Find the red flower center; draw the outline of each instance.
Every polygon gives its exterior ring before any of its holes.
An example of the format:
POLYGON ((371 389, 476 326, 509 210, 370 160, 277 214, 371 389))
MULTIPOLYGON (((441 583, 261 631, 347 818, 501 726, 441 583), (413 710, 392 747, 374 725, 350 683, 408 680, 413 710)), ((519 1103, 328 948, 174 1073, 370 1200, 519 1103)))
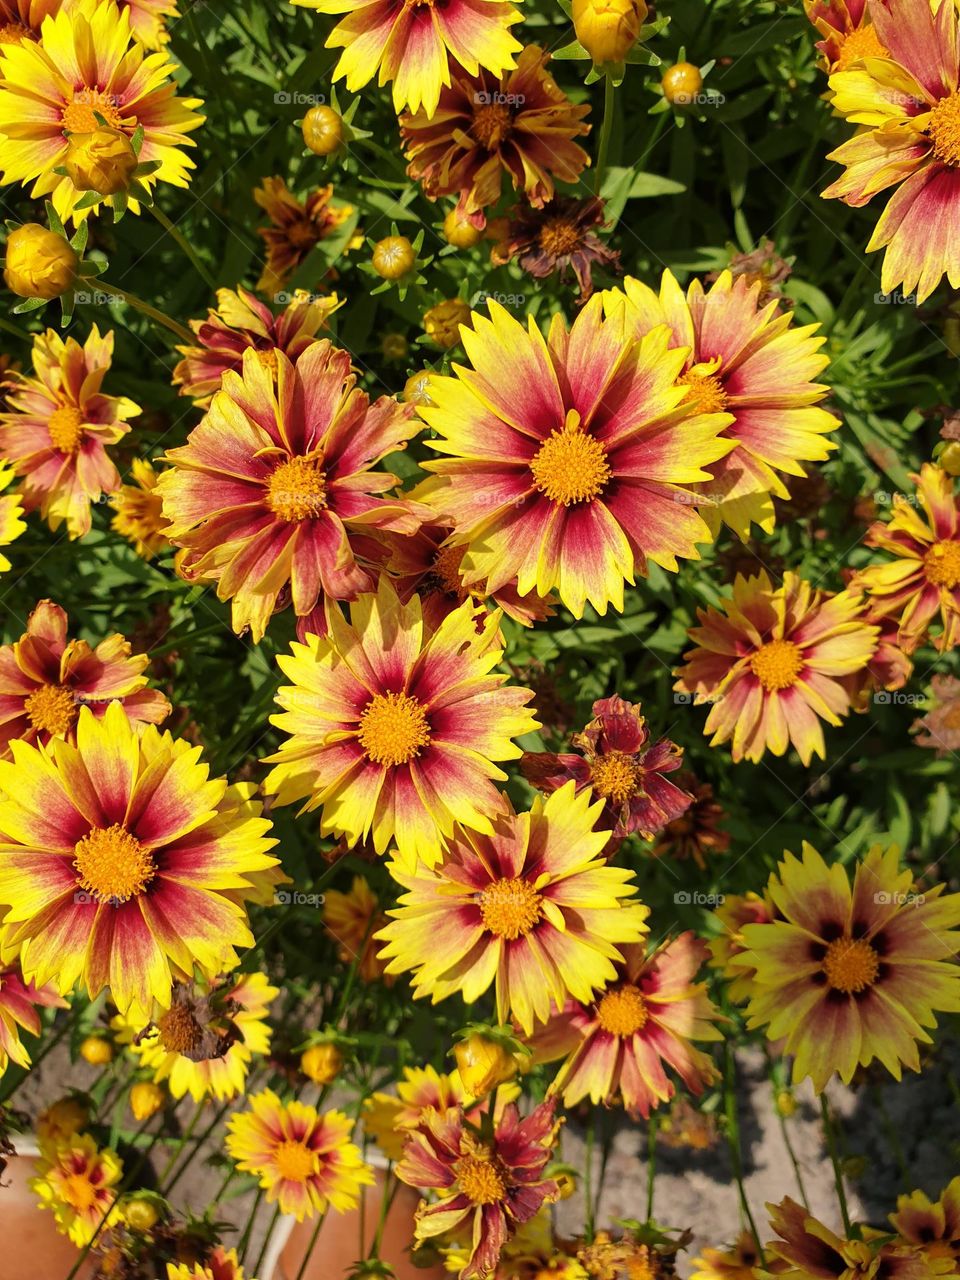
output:
POLYGON ((97 898, 101 902, 123 903, 144 892, 156 875, 156 867, 150 852, 142 846, 138 840, 119 823, 106 828, 94 828, 76 844, 74 851, 74 866, 78 875, 78 887, 97 898))
POLYGON ((24 709, 31 724, 39 732, 54 735, 64 735, 71 728, 78 714, 78 705, 72 692, 64 686, 48 684, 40 686, 25 699, 24 709))
POLYGON ((623 804, 638 792, 639 772, 633 757, 621 751, 612 751, 596 757, 591 764, 591 780, 593 788, 598 795, 611 800, 616 804, 623 804))
POLYGON ((788 640, 778 639, 763 645, 751 655, 749 662, 751 669, 767 692, 789 688, 795 683, 804 664, 802 652, 797 645, 788 640))
POLYGON ((82 413, 73 406, 65 405, 55 410, 48 421, 48 429, 51 445, 61 452, 71 455, 77 452, 82 441, 84 419, 82 413))
POLYGON ((506 1182, 499 1161, 489 1154, 467 1156, 458 1161, 455 1167, 461 1190, 474 1205, 484 1205, 496 1203, 504 1199, 506 1192, 506 1182))
POLYGON ((491 932, 508 940, 514 940, 529 933, 540 920, 542 897, 527 880, 516 878, 503 878, 492 883, 479 894, 479 904, 484 926, 491 932))
POLYGON ((935 585, 952 589, 960 585, 960 541, 941 541, 932 545, 924 556, 924 570, 929 581, 935 585))
POLYGON ((934 157, 943 164, 952 168, 960 167, 960 93, 954 93, 948 97, 941 99, 932 110, 927 128, 928 135, 931 141, 934 157))
POLYGON ((642 994, 634 984, 626 984, 605 994, 598 1007, 597 1016, 601 1028, 610 1034, 620 1037, 629 1037, 642 1029, 647 1022, 648 1014, 646 1003, 642 994))
POLYGON ((369 759, 374 763, 393 766, 401 765, 416 757, 430 741, 430 728, 424 708, 417 699, 404 693, 376 694, 365 708, 361 716, 358 736, 360 744, 369 759))
POLYGON ((298 522, 316 515, 327 506, 325 476, 318 460, 301 457, 293 457, 280 464, 270 476, 267 482, 266 502, 271 511, 281 519, 290 522, 298 522))
POLYGON ((864 940, 845 936, 830 942, 823 960, 823 970, 831 987, 847 994, 860 992, 875 982, 879 972, 879 957, 869 943, 864 940))
POLYGON ((592 501, 599 496, 612 476, 603 443, 582 429, 579 413, 571 408, 568 412, 563 428, 555 431, 546 439, 533 459, 531 465, 534 483, 549 500, 565 506, 592 501))

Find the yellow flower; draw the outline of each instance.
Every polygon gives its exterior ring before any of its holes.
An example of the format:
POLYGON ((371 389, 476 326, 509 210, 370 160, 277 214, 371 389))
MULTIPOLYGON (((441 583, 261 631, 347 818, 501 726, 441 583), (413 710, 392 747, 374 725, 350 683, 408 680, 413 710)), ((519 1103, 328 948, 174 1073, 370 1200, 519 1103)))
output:
POLYGON ((36 1163, 37 1175, 29 1180, 30 1188, 38 1195, 41 1207, 50 1208, 54 1213, 58 1230, 81 1249, 89 1244, 101 1229, 110 1226, 115 1217, 116 1185, 122 1176, 123 1168, 121 1160, 112 1149, 98 1150, 94 1140, 89 1134, 75 1135, 57 1143, 41 1143, 40 1156, 36 1163))
POLYGON ((342 1055, 335 1044, 327 1042, 310 1046, 302 1055, 300 1065, 302 1072, 311 1080, 320 1085, 330 1084, 338 1076, 343 1064, 342 1055))
MULTIPOLYGON (((23 519, 23 505, 19 493, 15 492, 10 494, 0 494, 0 548, 8 546, 25 532, 26 525, 23 519)), ((9 467, 0 464, 0 490, 4 489, 13 477, 14 473, 9 467)), ((0 574, 7 572, 12 566, 11 561, 0 552, 0 574)))
POLYGON ((63 236, 36 223, 27 223, 12 231, 7 238, 4 279, 9 289, 20 297, 52 299, 61 295, 75 283, 79 262, 78 255, 63 236))
POLYGON ((573 19, 577 38, 598 65, 622 63, 638 39, 640 30, 647 13, 647 6, 644 0, 573 0, 573 19))
POLYGON ((455 1044, 454 1053, 461 1081, 467 1093, 476 1098, 484 1096, 497 1086, 513 1078, 517 1070, 517 1060, 501 1042, 479 1034, 473 1034, 455 1044))
POLYGON ((147 460, 134 459, 131 465, 132 484, 123 484, 115 494, 111 495, 110 504, 116 513, 111 523, 111 528, 132 542, 138 555, 147 560, 170 545, 165 532, 170 525, 162 513, 162 502, 156 491, 158 474, 147 460))
POLYGON ((164 1103, 165 1095, 163 1090, 156 1084, 150 1081, 140 1081, 133 1085, 130 1091, 129 1099, 131 1111, 137 1121, 144 1121, 161 1109, 164 1103))
POLYGON ((71 133, 63 164, 75 188, 80 191, 92 191, 105 195, 112 195, 125 190, 129 187, 139 162, 129 138, 119 130, 105 125, 88 132, 71 133))
POLYGON ((106 1066, 112 1061, 114 1055, 112 1046, 109 1040, 100 1035, 92 1035, 85 1038, 80 1045, 80 1056, 88 1063, 95 1066, 106 1066))
POLYGON ((470 325, 471 313, 469 305, 461 299, 457 298, 443 301, 428 309, 423 316, 423 326, 426 333, 438 347, 445 351, 460 343, 460 325, 470 325))

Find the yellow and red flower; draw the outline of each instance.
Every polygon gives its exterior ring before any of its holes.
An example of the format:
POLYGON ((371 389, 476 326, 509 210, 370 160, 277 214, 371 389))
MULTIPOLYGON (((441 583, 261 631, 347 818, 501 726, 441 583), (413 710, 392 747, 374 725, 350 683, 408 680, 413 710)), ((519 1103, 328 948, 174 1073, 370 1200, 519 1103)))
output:
POLYGON ((167 1280, 245 1280, 244 1271, 239 1262, 236 1249, 227 1250, 218 1244, 203 1262, 197 1262, 192 1265, 167 1263, 167 1280))
POLYGON ((824 69, 830 74, 847 71, 856 66, 860 69, 864 58, 887 58, 889 53, 882 44, 875 28, 871 22, 866 0, 804 0, 804 7, 808 18, 822 38, 816 44, 824 69))
MULTIPOLYGON (((142 128, 141 163, 158 162, 159 167, 139 180, 148 188, 161 181, 186 188, 193 164, 181 148, 192 144, 187 135, 203 123, 199 100, 178 98, 172 72, 176 69, 165 53, 147 53, 131 32, 129 11, 119 9, 114 0, 77 0, 44 21, 39 41, 0 45, 0 182, 33 183, 30 194, 35 198, 49 195, 61 219, 79 221, 117 196, 79 210, 76 206, 82 195, 69 178, 55 172, 67 154, 69 133, 90 133, 98 127, 97 115, 130 140, 142 128)), ((130 210, 139 212, 139 202, 130 200, 130 210)))
POLYGON ((20 479, 19 492, 25 512, 38 510, 54 531, 65 521, 70 538, 80 537, 91 529, 91 503, 120 487, 120 477, 106 450, 130 430, 127 420, 139 414, 141 408, 128 398, 107 396, 100 389, 112 362, 114 332, 101 336, 95 324, 82 347, 71 337, 65 341, 52 329, 35 336, 32 355, 35 377, 14 371, 9 380, 6 395, 7 412, 0 413, 0 455, 20 479))
POLYGON ((522 49, 516 68, 499 80, 482 72, 473 76, 456 75, 441 93, 438 109, 403 115, 399 125, 410 178, 421 183, 425 194, 432 200, 444 195, 458 195, 457 215, 481 229, 485 224, 484 209, 498 202, 505 175, 537 210, 555 197, 555 180, 575 183, 590 157, 573 139, 591 131, 583 119, 589 112, 589 104, 573 104, 546 68, 550 54, 534 44, 522 49))
POLYGON ((133 544, 138 555, 147 560, 171 545, 165 533, 169 525, 162 512, 162 502, 157 490, 158 474, 147 460, 136 458, 131 463, 132 484, 122 484, 117 492, 109 500, 115 513, 110 526, 133 544))
POLYGON ((332 204, 333 186, 329 184, 315 190, 302 202, 295 197, 281 177, 268 177, 253 192, 254 200, 267 214, 271 225, 258 229, 258 235, 265 241, 266 263, 256 287, 269 295, 275 294, 320 241, 332 234, 353 212, 351 206, 332 204))
POLYGON ((646 932, 647 907, 632 900, 637 892, 631 871, 606 864, 602 855, 611 833, 593 828, 603 809, 603 801, 591 805, 588 791, 577 794, 572 780, 544 800, 537 796, 531 811, 515 814, 504 797, 505 811, 494 819, 490 835, 459 827, 449 841, 443 863, 433 869, 421 864, 412 872, 393 861, 389 870, 404 890, 390 924, 377 935, 387 944, 381 954, 393 974, 411 970, 415 997, 429 995, 434 1004, 458 992, 469 1005, 495 983, 498 1021, 505 1023, 511 1013, 526 1033, 548 1018, 552 1003, 561 1008, 569 995, 588 1004, 595 991, 614 979, 623 956, 617 944, 638 942, 646 932))
POLYGON ((960 58, 958 54, 958 12, 954 3, 934 5, 916 0, 868 0, 867 11, 881 51, 853 69, 839 70, 829 79, 833 109, 858 127, 856 134, 827 157, 845 166, 846 172, 821 194, 857 208, 866 204, 878 193, 896 188, 873 232, 866 251, 885 249, 880 286, 886 294, 900 286, 904 294, 914 294, 920 304, 934 291, 945 273, 953 287, 960 287, 960 244, 955 231, 960 200, 960 58))
POLYGON ((954 647, 960 639, 960 501, 955 494, 953 477, 937 466, 928 462, 912 478, 917 488, 915 501, 895 496, 891 519, 872 523, 865 538, 868 545, 893 554, 894 559, 867 566, 853 574, 852 584, 866 592, 876 613, 897 622, 896 643, 909 655, 926 639, 931 624, 939 619, 941 629, 932 642, 942 653, 954 647))
POLYGON ((55 737, 75 742, 77 721, 82 707, 87 706, 100 719, 110 705, 117 702, 133 726, 161 723, 171 712, 171 704, 160 691, 148 688, 144 672, 150 662, 147 654, 132 654, 130 643, 119 633, 109 637, 93 648, 85 641, 67 638, 68 617, 62 607, 43 599, 29 616, 25 633, 18 641, 0 648, 0 754, 9 757, 11 740, 45 744, 55 737))
POLYGON ((39 39, 42 23, 47 16, 56 14, 64 0, 0 0, 0 45, 18 44, 24 41, 35 41, 39 39))
POLYGON ((420 1242, 456 1232, 473 1240, 466 1263, 459 1272, 460 1280, 483 1280, 494 1273, 503 1246, 521 1224, 530 1220, 543 1207, 559 1198, 559 1184, 545 1175, 559 1127, 554 1117, 554 1101, 541 1103, 523 1120, 514 1104, 507 1105, 488 1140, 481 1139, 466 1121, 461 1107, 426 1111, 416 1129, 412 1130, 395 1175, 404 1183, 438 1195, 433 1202, 422 1201, 416 1217, 415 1239, 420 1242))
POLYGON ((112 1224, 116 1214, 116 1187, 123 1173, 123 1165, 116 1153, 109 1148, 99 1149, 90 1134, 76 1134, 57 1142, 41 1143, 36 1175, 30 1179, 30 1187, 38 1195, 41 1206, 51 1209, 55 1217, 58 1231, 67 1236, 79 1249, 89 1245, 99 1232, 112 1224))
POLYGON ((775 522, 773 497, 787 498, 788 491, 779 475, 806 476, 801 463, 824 460, 837 445, 826 437, 839 426, 839 420, 818 405, 830 388, 813 381, 830 361, 820 350, 826 338, 817 335, 818 324, 794 327, 791 313, 780 310, 776 299, 761 303, 762 284, 724 270, 707 291, 695 278, 684 293, 670 270, 663 272, 659 294, 637 280, 627 277, 622 288, 604 293, 608 313, 623 312, 628 332, 640 337, 663 323, 670 327, 672 345, 686 349, 679 381, 691 391, 688 411, 729 414, 724 436, 732 446, 710 470, 710 479, 697 486, 704 516, 715 532, 721 519, 746 541, 752 521, 769 533, 775 522))
POLYGON ((517 758, 522 753, 512 740, 538 726, 528 704, 531 691, 506 685, 506 675, 493 673, 503 654, 497 641, 499 616, 492 613, 478 632, 469 601, 447 616, 436 631, 425 629, 418 596, 403 606, 385 575, 376 595, 364 595, 352 606, 349 624, 336 609, 329 610, 329 636, 311 636, 278 661, 293 685, 281 688, 276 698, 283 711, 271 721, 291 736, 268 761, 276 765, 264 785, 282 804, 307 798, 306 810, 322 808, 322 834, 345 835, 351 846, 371 837, 378 854, 395 840, 400 861, 412 870, 418 859, 435 864, 456 823, 490 833, 490 817, 503 807, 493 782, 507 778, 494 762, 517 758))
POLYGON ((879 628, 863 621, 860 595, 851 591, 832 594, 815 589, 790 571, 776 589, 764 571, 755 576, 735 579, 732 597, 721 600, 721 609, 697 609, 701 626, 688 630, 697 647, 685 653, 687 665, 679 670, 675 689, 694 696, 696 704, 712 703, 704 732, 712 735, 711 746, 731 741, 732 759, 758 762, 766 751, 782 756, 792 744, 806 766, 814 755, 826 756, 821 720, 836 727, 851 708, 851 696, 841 678, 865 668, 876 649, 879 628))
POLYGON ((24 980, 19 964, 0 966, 0 1077, 10 1062, 25 1068, 30 1066, 30 1056, 21 1039, 21 1029, 36 1037, 41 1033, 40 1009, 67 1007, 65 1003, 50 986, 38 987, 24 980))
POLYGON ((325 630, 323 599, 348 600, 373 587, 369 555, 386 555, 371 536, 378 528, 411 533, 420 525, 414 509, 400 497, 380 497, 398 483, 395 474, 370 469, 385 456, 404 447, 411 433, 412 409, 385 395, 373 403, 358 387, 347 353, 322 340, 313 343, 294 366, 286 355, 276 352, 276 378, 252 349, 244 353, 242 376, 229 371, 207 414, 182 446, 165 455, 172 466, 158 480, 170 540, 187 551, 179 566, 188 577, 217 582, 220 599, 231 599, 234 631, 250 629, 254 640, 260 641, 283 593, 290 600, 303 630, 325 630))
POLYGON ((522 20, 519 10, 504 0, 447 0, 443 3, 381 0, 292 0, 296 4, 327 14, 345 14, 327 38, 326 47, 344 49, 334 71, 335 80, 346 76, 346 87, 352 94, 369 82, 378 71, 378 85, 393 84, 393 105, 398 114, 406 105, 414 112, 422 105, 428 117, 435 113, 443 86, 451 83, 451 58, 475 76, 481 67, 498 76, 511 67, 521 46, 508 29, 522 20))
POLYGON ((160 50, 169 40, 166 24, 169 19, 179 19, 176 0, 119 0, 121 8, 127 10, 132 34, 149 50, 160 50))
POLYGON ((592 269, 596 264, 618 273, 620 269, 620 254, 606 245, 596 232, 605 225, 604 201, 597 197, 582 199, 558 197, 540 209, 521 208, 512 212, 503 236, 491 251, 491 260, 498 266, 516 258, 521 269, 537 281, 558 273, 562 282, 571 270, 579 287, 578 304, 584 304, 593 293, 592 269))
POLYGON ((694 1270, 689 1280, 755 1280, 755 1268, 760 1261, 756 1242, 750 1230, 744 1229, 732 1245, 722 1248, 704 1247, 693 1261, 694 1270))
POLYGON ((916 1251, 928 1262, 935 1273, 957 1274, 960 1263, 960 1177, 954 1177, 937 1199, 932 1201, 921 1189, 897 1198, 897 1211, 889 1215, 889 1220, 901 1240, 916 1251))
POLYGON ((384 978, 385 964, 377 957, 377 945, 373 938, 377 930, 387 921, 379 905, 379 899, 363 876, 354 876, 350 891, 346 893, 329 889, 324 893, 323 910, 324 927, 336 944, 341 961, 348 964, 356 961, 358 974, 364 982, 372 982, 384 978))
POLYGON ((363 1162, 359 1148, 349 1140, 354 1123, 339 1110, 319 1114, 315 1108, 295 1100, 284 1104, 269 1088, 249 1098, 249 1111, 233 1114, 227 1122, 226 1149, 241 1171, 256 1174, 270 1204, 276 1202, 281 1213, 291 1214, 299 1221, 331 1209, 340 1214, 356 1206, 362 1186, 374 1183, 373 1171, 363 1162))
POLYGON ((174 977, 189 977, 196 966, 210 977, 236 963, 234 947, 252 944, 244 909, 228 895, 250 893, 246 873, 273 865, 269 822, 224 804, 226 780, 208 778, 209 768, 199 760, 201 750, 147 725, 139 736, 119 703, 111 703, 101 720, 82 707, 74 745, 55 738, 46 749, 14 741, 12 761, 0 761, 0 907, 4 907, 4 958, 18 954, 24 977, 40 985, 51 982, 66 995, 81 978, 91 998, 107 987, 120 1013, 168 1006, 174 977))
POLYGON ((569 779, 574 779, 577 791, 588 788, 605 802, 601 823, 612 828, 613 839, 618 841, 637 831, 647 840, 685 812, 693 798, 665 776, 682 766, 682 749, 665 737, 649 746, 649 730, 639 708, 616 695, 593 703, 593 720, 571 741, 583 754, 525 753, 521 768, 530 783, 545 792, 555 791, 569 779))
POLYGON ((828 866, 814 848, 805 842, 801 860, 788 852, 769 881, 768 892, 783 918, 764 924, 747 924, 740 930, 753 968, 748 1026, 764 1028, 770 1041, 785 1040, 785 1052, 794 1055, 793 1078, 795 1084, 808 1075, 819 1093, 835 1072, 848 1084, 857 1068, 878 1060, 899 1080, 903 1066, 919 1071, 918 1043, 932 1043, 926 1029, 936 1027, 935 1011, 960 1012, 960 968, 952 961, 960 949, 960 894, 943 894, 943 885, 915 893, 910 870, 900 871, 897 849, 874 846, 856 869, 852 888, 845 868, 839 864, 828 866))
POLYGON ((599 295, 585 305, 569 330, 560 315, 554 316, 546 342, 531 317, 528 331, 495 302, 489 302, 490 319, 473 314, 473 328, 460 330, 473 369, 454 366, 457 377, 433 376, 428 384, 432 405, 418 406, 421 416, 439 434, 432 447, 450 457, 423 464, 441 479, 432 501, 438 511, 457 526, 450 544, 467 546, 461 570, 465 584, 485 580, 488 594, 517 578, 520 594, 556 592, 578 618, 588 601, 602 614, 610 603, 622 610, 624 584, 646 570, 648 559, 675 572, 678 557, 699 558, 695 543, 711 541, 711 534, 693 505, 688 486, 710 477, 707 468, 734 445, 720 435, 731 419, 726 413, 700 413, 690 402, 688 388, 677 383, 687 352, 668 349, 669 330, 664 326, 636 341, 624 337, 623 309, 604 320, 599 295))
POLYGON ((747 946, 742 931, 745 924, 767 924, 779 918, 779 913, 766 890, 762 896, 749 890, 746 894, 725 894, 723 902, 715 908, 714 916, 721 928, 719 933, 708 940, 707 945, 711 955, 710 966, 721 972, 726 981, 728 997, 735 1003, 745 1003, 753 992, 751 977, 755 969, 752 953, 747 946))
POLYGON ((867 1233, 868 1239, 846 1239, 839 1236, 788 1196, 777 1205, 767 1203, 771 1225, 780 1237, 766 1245, 767 1252, 771 1254, 774 1273, 792 1280, 855 1280, 859 1277, 882 1276, 891 1280, 929 1280, 934 1273, 920 1256, 895 1242, 888 1242, 880 1232, 867 1233))
POLYGON ((192 397, 199 406, 208 407, 215 392, 221 388, 223 374, 230 370, 242 375, 244 351, 254 349, 271 370, 277 366, 273 352, 279 350, 294 363, 312 344, 332 313, 340 304, 335 294, 319 297, 299 290, 280 314, 276 315, 253 294, 241 288, 234 290, 223 288, 217 291, 217 308, 208 310, 207 320, 189 322, 197 338, 197 346, 178 348, 183 357, 174 370, 172 382, 181 389, 179 394, 192 397))
POLYGON ((698 1095, 719 1077, 710 1058, 691 1042, 722 1040, 722 1034, 715 1024, 719 1015, 706 993, 706 984, 694 981, 707 955, 707 947, 690 931, 663 943, 648 957, 642 945, 627 946, 615 980, 588 1006, 564 1011, 572 1047, 553 1084, 568 1108, 588 1096, 594 1104, 614 1105, 619 1100, 630 1116, 648 1118, 650 1111, 674 1096, 675 1086, 665 1068, 671 1068, 690 1092, 698 1095))

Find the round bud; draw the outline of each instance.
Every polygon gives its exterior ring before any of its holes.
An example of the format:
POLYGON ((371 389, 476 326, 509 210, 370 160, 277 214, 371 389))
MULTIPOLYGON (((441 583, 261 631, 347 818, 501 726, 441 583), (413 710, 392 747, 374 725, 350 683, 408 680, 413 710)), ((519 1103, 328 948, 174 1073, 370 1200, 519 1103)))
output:
POLYGON ((52 299, 61 295, 75 283, 79 264, 79 256, 63 236, 36 223, 27 223, 11 232, 7 239, 4 278, 9 289, 20 297, 52 299))
POLYGON ((449 211, 445 217, 443 224, 443 233, 449 244, 461 249, 470 249, 484 237, 484 231, 474 226, 469 220, 461 218, 455 207, 449 211))
POLYGON ((375 245, 372 258, 372 265, 377 274, 388 280, 398 280, 411 271, 415 262, 415 252, 409 239, 405 236, 391 235, 381 240, 375 245))
POLYGON ((301 125, 304 142, 308 149, 316 155, 325 156, 332 154, 339 148, 343 140, 343 120, 337 111, 327 105, 318 105, 309 109, 304 116, 301 125))
POLYGON ((577 38, 598 66, 622 63, 636 42, 647 13, 647 6, 644 0, 573 0, 572 14, 577 38))
POLYGON ((80 1055, 88 1063, 95 1066, 106 1066, 113 1060, 114 1052, 111 1042, 103 1036, 93 1035, 85 1038, 80 1046, 80 1055))
POLYGON ((695 101, 703 86, 703 78, 698 67, 688 62, 680 62, 670 67, 664 74, 661 80, 661 88, 667 101, 676 106, 689 106, 695 101))
POLYGON ((135 1119, 142 1122, 147 1119, 161 1109, 164 1103, 165 1096, 163 1090, 156 1083, 148 1081, 142 1081, 134 1084, 130 1091, 129 1099, 130 1107, 135 1119))
POLYGON ((330 1084, 338 1075, 343 1065, 342 1056, 336 1045, 329 1041, 311 1046, 302 1055, 300 1065, 302 1072, 311 1080, 320 1085, 330 1084))
POLYGON ((104 195, 112 195, 128 189, 139 162, 128 136, 117 129, 101 126, 90 132, 74 133, 69 136, 67 152, 63 164, 75 188, 80 191, 91 191, 104 195))

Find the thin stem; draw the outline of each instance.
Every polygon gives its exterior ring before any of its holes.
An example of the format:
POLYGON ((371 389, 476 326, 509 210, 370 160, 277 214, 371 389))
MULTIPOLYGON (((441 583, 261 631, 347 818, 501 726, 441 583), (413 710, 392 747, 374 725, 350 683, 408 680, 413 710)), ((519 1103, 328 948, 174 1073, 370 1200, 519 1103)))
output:
POLYGON ((791 1138, 785 1116, 780 1111, 776 1101, 778 1090, 778 1084, 774 1074, 775 1066, 768 1048, 764 1045, 764 1052, 767 1064, 769 1078, 774 1096, 774 1106, 778 1119, 783 1141, 793 1168, 801 1200, 805 1208, 809 1209, 809 1204, 799 1164, 791 1138))
POLYGON ((766 1266, 762 1243, 749 1204, 743 1179, 742 1155, 735 1084, 735 1066, 733 1054, 729 1042, 725 1042, 724 1049, 725 1064, 724 1079, 724 1102, 728 1143, 743 1216, 748 1224, 756 1246, 761 1267, 766 1266))
POLYGON ((656 1140, 658 1125, 656 1116, 651 1114, 648 1123, 647 1176, 647 1187, 646 1220, 650 1223, 653 1219, 654 1197, 656 1169, 656 1140))
MULTIPOLYGON (((379 1258, 380 1247, 387 1217, 400 1186, 399 1180, 392 1176, 392 1161, 387 1167, 385 1174, 378 1223, 368 1256, 371 1259, 379 1258), (388 1185, 390 1187, 389 1194, 387 1194, 388 1185)), ((300 1280, 300 1276, 295 1279, 300 1280)))
POLYGON ((820 1097, 824 1128, 830 1157, 834 1172, 834 1178, 845 1234, 849 1238, 851 1234, 851 1224, 843 1181, 843 1176, 838 1154, 835 1129, 825 1092, 820 1097))
POLYGON ((303 1280, 307 1266, 316 1246, 318 1238, 326 1217, 326 1209, 320 1216, 312 1233, 308 1247, 294 1280, 303 1280))
POLYGON ((247 1249, 251 1232, 263 1194, 263 1189, 258 1187, 253 1206, 251 1210, 245 1227, 237 1246, 237 1252, 240 1259, 241 1263, 245 1263, 247 1249))
POLYGON ((205 282, 214 291, 218 285, 208 269, 198 256, 193 248, 176 226, 155 204, 149 204, 148 208, 163 228, 175 241, 192 263, 205 282))
POLYGON ((634 167, 638 171, 642 171, 649 157, 667 124, 669 113, 662 113, 657 116, 656 122, 643 152, 634 167))
POLYGON ((144 300, 118 286, 99 278, 96 282, 98 290, 115 296, 141 312, 146 316, 175 334, 179 339, 189 345, 194 345, 194 336, 190 331, 144 300))
POLYGON ((261 1249, 253 1269, 254 1275, 259 1275, 272 1235, 280 1215, 280 1208, 278 1204, 275 1210, 268 1226, 261 1249))
POLYGON ((595 1135, 595 1124, 596 1108, 592 1106, 586 1129, 585 1140, 584 1194, 585 1202, 585 1239, 588 1244, 592 1243, 594 1235, 594 1213, 592 1191, 592 1172, 595 1135))
POLYGON ((604 79, 604 111, 598 148, 594 187, 596 193, 600 194, 607 159, 612 131, 615 105, 615 88, 612 77, 608 72, 604 79))

